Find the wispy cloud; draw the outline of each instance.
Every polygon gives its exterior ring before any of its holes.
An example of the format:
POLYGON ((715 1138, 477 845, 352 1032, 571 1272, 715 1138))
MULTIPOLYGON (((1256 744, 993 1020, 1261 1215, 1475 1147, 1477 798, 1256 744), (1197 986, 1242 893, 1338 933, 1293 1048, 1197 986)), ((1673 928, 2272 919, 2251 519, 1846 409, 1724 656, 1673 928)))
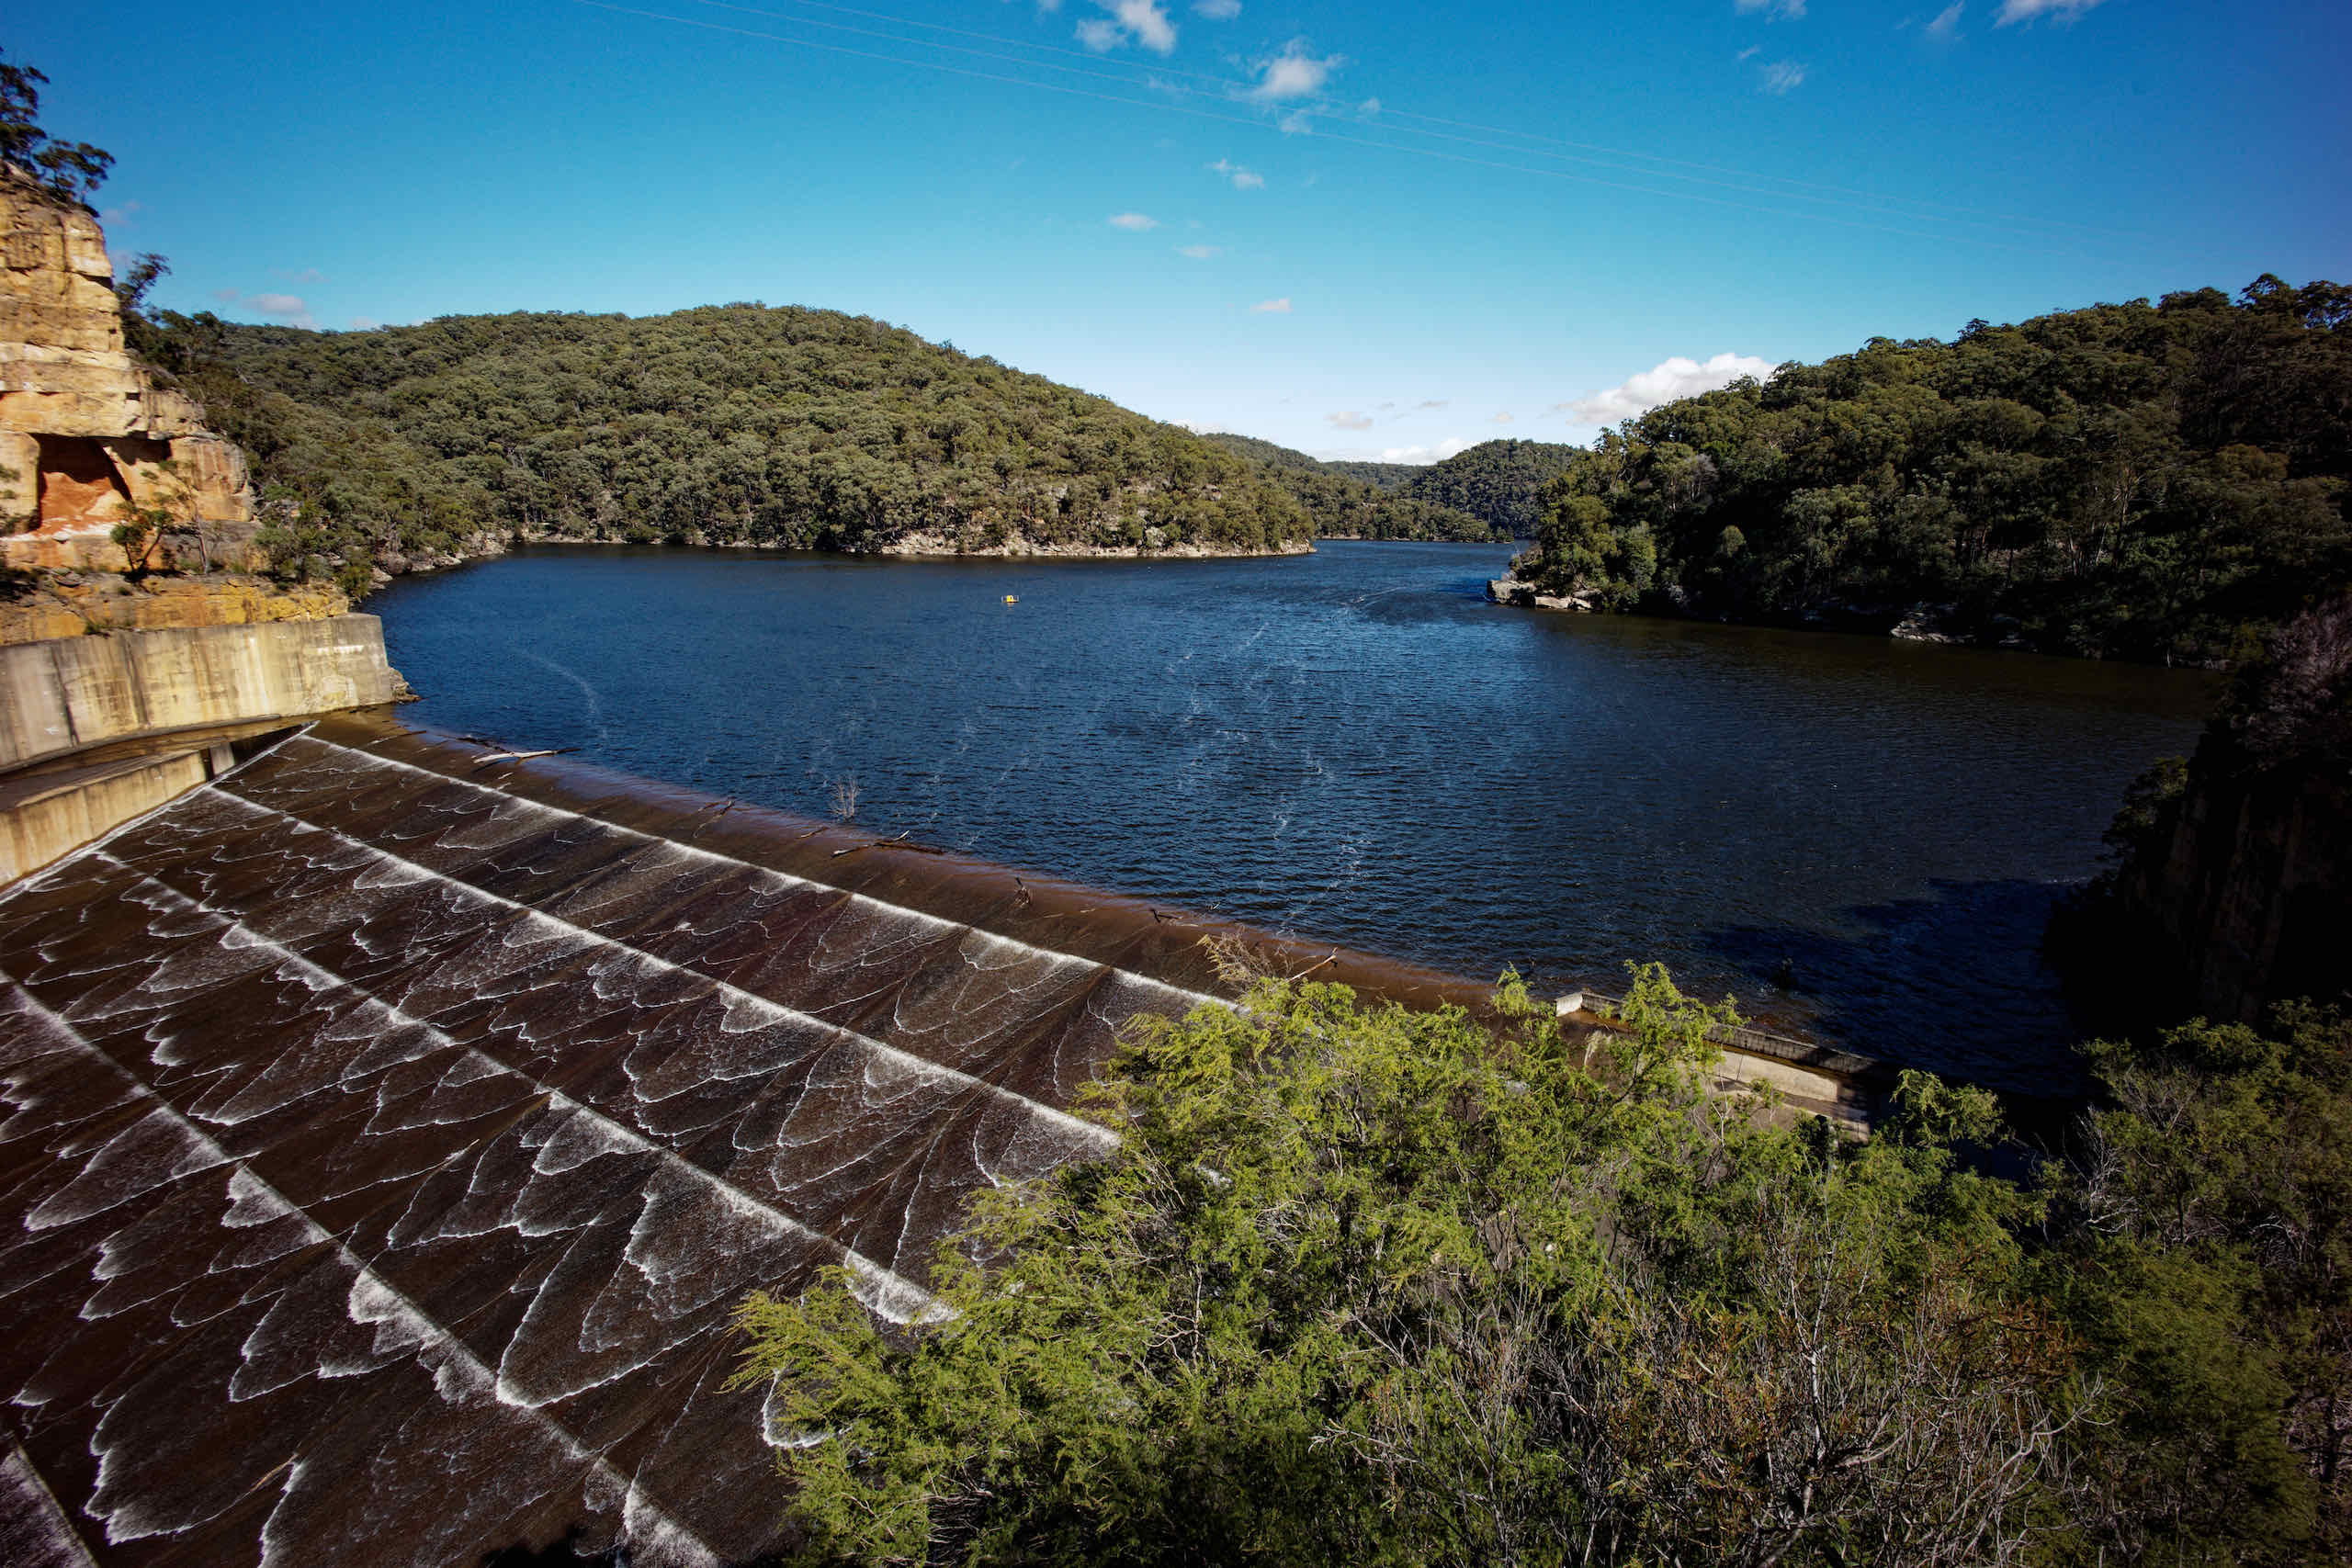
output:
POLYGON ((1376 96, 1366 99, 1358 105, 1358 114, 1367 118, 1379 116, 1382 108, 1381 101, 1376 96))
POLYGON ((1277 130, 1285 134, 1306 134, 1312 131, 1312 120, 1306 110, 1300 109, 1284 116, 1278 123, 1277 130))
POLYGON ((348 330, 358 331, 367 331, 380 328, 384 323, 373 319, 362 316, 356 316, 349 319, 346 324, 348 330))
POLYGON ((1174 51, 1177 36, 1175 28, 1158 0, 1093 0, 1105 16, 1080 21, 1076 31, 1080 40, 1090 50, 1103 53, 1131 40, 1164 56, 1174 51))
POLYGON ((234 288, 219 288, 212 291, 211 298, 225 306, 235 307, 276 319, 287 324, 305 328, 314 328, 317 324, 306 301, 299 296, 272 292, 246 295, 234 288))
POLYGON ((1318 58, 1308 51, 1303 39, 1293 39, 1280 55, 1260 63, 1261 79, 1248 96, 1267 103, 1312 96, 1320 92, 1332 73, 1347 62, 1341 55, 1318 58))
POLYGON ((1222 254, 1222 247, 1205 244, 1192 244, 1177 247, 1177 254, 1192 259, 1204 261, 1215 258, 1222 254))
POLYGON ((1509 411, 1501 411, 1490 416, 1489 423, 1498 425, 1508 425, 1514 423, 1514 417, 1509 411))
POLYGON ((1736 0, 1736 10, 1744 14, 1764 12, 1792 19, 1802 19, 1806 14, 1806 0, 1736 0))
POLYGON ((1228 179, 1237 190, 1262 189, 1266 182, 1261 175, 1223 158, 1204 167, 1228 179))
POLYGON ((2005 0, 1995 25, 2004 27, 2021 22, 2030 21, 2045 16, 2067 22, 2075 20, 2082 14, 2100 4, 2102 0, 2005 0))
POLYGON ((304 267, 298 270, 279 267, 274 267, 269 270, 272 276, 285 282, 300 286, 319 284, 326 281, 324 275, 315 267, 304 267))
POLYGON ((1434 411, 1446 409, 1449 405, 1449 400, 1430 400, 1419 402, 1416 408, 1420 411, 1434 411))
POLYGON ((1326 423, 1340 429, 1357 431, 1373 428, 1374 421, 1371 416, 1355 411, 1345 411, 1326 414, 1326 423))
POLYGON ((1130 211, 1112 216, 1107 220, 1111 227, 1127 231, 1139 232, 1151 230, 1159 226, 1157 220, 1142 213, 1130 211))
POLYGON ((1238 16, 1242 8, 1239 0, 1194 0, 1192 9, 1197 15, 1210 20, 1229 20, 1238 16))
POLYGON ((1554 407, 1568 414, 1570 425, 1597 426, 1612 425, 1671 400, 1724 388, 1743 377, 1768 378, 1776 367, 1772 361, 1724 352, 1702 362, 1677 355, 1615 386, 1554 407))
POLYGON ((1958 37, 1958 25, 1964 9, 1964 0, 1956 1, 1936 16, 1924 28, 1926 36, 1939 42, 1949 41, 1958 37))
POLYGON ((1800 62, 1782 61, 1770 63, 1762 67, 1762 91, 1776 96, 1784 96, 1802 85, 1807 77, 1807 67, 1800 62))
POLYGON ((1292 302, 1290 297, 1279 297, 1260 301, 1250 308, 1251 313, 1280 314, 1288 314, 1292 312, 1292 302))
POLYGON ((143 210, 143 205, 137 200, 132 200, 103 209, 100 214, 101 222, 107 225, 119 225, 130 223, 137 213, 143 210))

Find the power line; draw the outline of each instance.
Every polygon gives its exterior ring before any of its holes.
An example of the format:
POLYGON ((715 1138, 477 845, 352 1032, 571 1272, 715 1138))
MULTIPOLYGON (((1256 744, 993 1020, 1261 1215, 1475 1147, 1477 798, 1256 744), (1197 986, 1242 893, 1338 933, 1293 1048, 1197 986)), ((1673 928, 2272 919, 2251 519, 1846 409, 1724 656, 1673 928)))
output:
MULTIPOLYGON (((1960 243, 2010 252, 2033 252, 2032 246, 2007 244, 1969 234, 1924 232, 1795 209, 1770 207, 1712 197, 1688 190, 1665 189, 1553 168, 1532 167, 1397 141, 1358 136, 1325 128, 1312 133, 1326 141, 1544 178, 1548 178, 1781 218, 1789 218, 1941 243, 1960 243)), ((856 48, 623 6, 609 0, 570 0, 574 5, 637 17, 968 78, 1194 118, 1261 130, 1269 129, 1261 119, 1204 110, 1162 100, 1132 97, 856 48)), ((1884 212, 1912 221, 1950 221, 1924 214, 1884 212)), ((916 48, 942 48, 918 39, 891 39, 916 48)), ((781 15, 776 19, 811 26, 830 25, 781 15)), ((1650 171, 1622 170, 1652 177, 1688 178, 1650 171)), ((1733 187, 1753 195, 1785 195, 1733 187)), ((1523 153, 1528 151, 1472 142, 1523 153)))
MULTIPOLYGON (((1666 167, 1629 168, 1590 158, 1435 131, 1398 130, 1523 155, 1573 162, 1640 176, 1684 180, 1755 195, 1855 207, 1915 221, 2032 225, 2120 238, 2140 238, 2130 231, 1855 188, 1440 117, 1383 104, 1380 115, 1550 145, 1666 167), (1793 188, 1776 191, 1673 172, 1678 168, 1793 188)), ((741 15, 857 34, 924 49, 951 51, 1032 69, 1057 71, 1120 84, 1199 94, 1202 90, 1171 85, 1158 79, 1171 77, 1214 85, 1217 97, 1229 100, 1250 97, 1251 83, 1227 76, 1145 62, 1132 62, 821 0, 786 0, 798 6, 951 35, 1014 50, 1063 56, 1087 62, 1079 66, 933 42, 723 0, 684 0, 689 4, 741 15), (1104 68, 1147 73, 1142 80, 1104 68)), ((1306 96, 1287 100, 1290 106, 1343 118, 1361 118, 1362 106, 1326 96, 1306 96)))

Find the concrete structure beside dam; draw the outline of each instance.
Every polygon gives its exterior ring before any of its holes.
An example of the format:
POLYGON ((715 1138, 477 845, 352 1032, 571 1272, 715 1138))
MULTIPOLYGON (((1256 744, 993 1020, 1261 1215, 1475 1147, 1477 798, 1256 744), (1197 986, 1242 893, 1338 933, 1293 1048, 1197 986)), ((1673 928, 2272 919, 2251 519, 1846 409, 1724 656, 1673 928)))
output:
MULTIPOLYGON (((1363 956, 1231 931, 1144 904, 551 759, 520 761, 359 713, 225 746, 231 766, 0 894, 0 1540, 23 1563, 466 1563, 510 1547, 626 1548, 634 1565, 751 1563, 790 1547, 772 1466, 780 1431, 757 1390, 730 1392, 732 1307, 752 1289, 794 1292, 840 1264, 873 1311, 906 1322, 925 1312, 930 1260, 971 1191, 1084 1158, 1114 1136, 1066 1109, 1130 1022, 1229 997, 1204 935, 1253 942, 1261 962, 1417 1004, 1476 1000, 1481 987, 1363 956)), ((1832 1101, 1847 1092, 1827 1057, 1776 1065, 1832 1101)))

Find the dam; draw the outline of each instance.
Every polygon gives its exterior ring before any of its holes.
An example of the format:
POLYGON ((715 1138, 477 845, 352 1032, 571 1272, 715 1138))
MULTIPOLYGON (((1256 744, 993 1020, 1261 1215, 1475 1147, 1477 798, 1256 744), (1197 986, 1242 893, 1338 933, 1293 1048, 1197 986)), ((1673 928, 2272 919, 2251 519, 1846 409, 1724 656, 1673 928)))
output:
MULTIPOLYGON (((10 1397, 0 1530, 28 1563, 461 1563, 512 1547, 626 1548, 634 1564, 752 1562, 789 1547, 772 1470, 777 1430, 757 1392, 729 1392, 731 1307, 752 1289, 799 1290, 821 1265, 846 1265, 870 1309, 902 1323, 925 1314, 927 1262, 968 1192, 1080 1159, 1114 1135, 1062 1109, 1136 1016, 1174 1016, 1230 991, 1189 917, 825 825, 414 732, 382 715, 345 714, 242 752, 236 766, 0 893, 0 1374, 10 1397)), ((1413 1002, 1475 1001, 1477 987, 1362 956, 1264 940, 1259 957, 1413 1002)))
MULTIPOLYGON (((925 1314, 928 1261, 970 1191, 1080 1160, 1114 1135, 1063 1109, 1138 1015, 1176 1016, 1231 991, 1190 917, 803 819, 426 735, 363 712, 237 745, 232 767, 0 892, 0 1379, 8 1392, 0 1538, 24 1563, 467 1563, 510 1547, 625 1548, 636 1565, 752 1562, 786 1548, 773 1450, 801 1437, 775 1427, 758 1392, 729 1392, 731 1307, 750 1290, 797 1291, 824 1265, 846 1265, 868 1307, 899 1323, 925 1314)), ((1480 987, 1363 956, 1261 939, 1257 958, 1411 1002, 1475 1001, 1480 987)))

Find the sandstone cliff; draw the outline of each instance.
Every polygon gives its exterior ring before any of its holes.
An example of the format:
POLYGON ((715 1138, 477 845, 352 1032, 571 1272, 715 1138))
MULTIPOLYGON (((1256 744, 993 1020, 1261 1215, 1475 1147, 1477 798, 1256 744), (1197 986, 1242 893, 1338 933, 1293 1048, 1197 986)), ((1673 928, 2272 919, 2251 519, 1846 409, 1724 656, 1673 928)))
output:
POLYGON ((2274 635, 2267 656, 2246 669, 2175 786, 2154 787, 2138 803, 2137 822, 2118 824, 2125 857, 2103 892, 2116 938, 2135 949, 2119 977, 2134 986, 2182 984, 2180 1004, 2217 1019, 2256 1021, 2271 1003, 2301 997, 2342 1001, 2352 989, 2352 596, 2300 616, 2274 635))
POLYGON ((332 588, 289 593, 246 573, 263 564, 253 550, 256 528, 243 457, 233 444, 205 427, 202 408, 128 352, 103 233, 96 217, 0 165, 0 562, 10 573, 0 599, 0 645, 96 631, 321 618, 347 611, 347 601, 332 588), (125 523, 142 529, 135 562, 115 534, 125 523))
POLYGON ((111 531, 141 511, 162 513, 177 527, 218 530, 243 552, 253 515, 243 457, 234 446, 204 428, 202 411, 128 354, 102 230, 88 210, 60 202, 30 182, 0 175, 0 521, 8 528, 4 557, 10 567, 119 570, 129 565, 111 531))

